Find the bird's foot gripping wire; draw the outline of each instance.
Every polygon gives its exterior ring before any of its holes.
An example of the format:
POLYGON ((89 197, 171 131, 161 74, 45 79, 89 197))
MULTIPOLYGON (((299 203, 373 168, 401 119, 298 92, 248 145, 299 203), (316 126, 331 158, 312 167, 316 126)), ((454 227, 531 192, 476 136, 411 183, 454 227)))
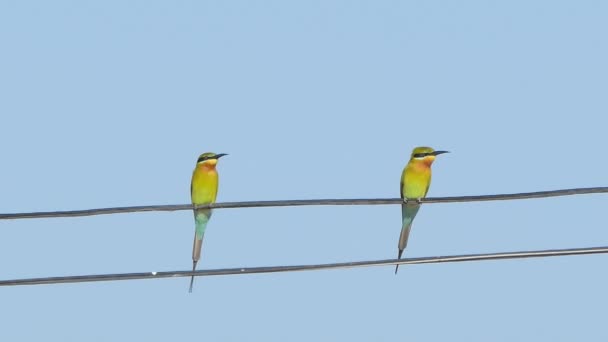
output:
POLYGON ((415 201, 417 205, 418 204, 422 204, 422 198, 418 198, 414 199, 403 198, 404 205, 405 204, 409 204, 410 201, 415 201))

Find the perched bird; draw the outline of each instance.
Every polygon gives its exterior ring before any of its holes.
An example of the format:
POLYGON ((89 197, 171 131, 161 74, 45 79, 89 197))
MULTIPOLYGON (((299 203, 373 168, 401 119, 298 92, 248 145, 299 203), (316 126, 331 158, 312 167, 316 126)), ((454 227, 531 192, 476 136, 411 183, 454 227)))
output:
MULTIPOLYGON (((400 259, 408 241, 412 223, 420 207, 420 199, 425 197, 428 191, 431 181, 431 166, 437 155, 449 152, 447 151, 436 151, 432 148, 428 147, 416 147, 412 152, 409 162, 405 167, 402 173, 400 186, 401 196, 404 201, 402 205, 402 228, 398 245, 398 259, 400 259)), ((396 265, 395 274, 397 273, 399 265, 396 265)))
MULTIPOLYGON (((227 154, 217 154, 208 152, 200 155, 192 175, 191 188, 191 200, 193 205, 199 205, 215 203, 218 189, 218 174, 216 170, 217 160, 227 154)), ((203 239, 206 227, 212 213, 211 209, 194 209, 195 225, 195 233, 192 256, 193 264, 193 273, 196 269, 196 265, 200 258, 203 239)), ((192 292, 194 277, 192 275, 190 283, 189 292, 192 292)))

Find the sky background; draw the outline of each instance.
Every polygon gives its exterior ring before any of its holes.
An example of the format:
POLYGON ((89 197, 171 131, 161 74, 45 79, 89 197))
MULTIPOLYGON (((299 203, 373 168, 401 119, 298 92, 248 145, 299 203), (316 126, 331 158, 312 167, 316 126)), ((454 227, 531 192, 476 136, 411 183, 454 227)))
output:
MULTIPOLYGON (((2 149, 0 212, 82 209, 117 206, 188 203, 191 173, 200 152, 230 153, 218 164, 221 180, 218 201, 399 197, 399 177, 413 147, 424 144, 453 152, 436 159, 429 197, 487 194, 608 185, 605 140, 608 105, 608 3, 600 1, 287 1, 6 1, 0 1, 0 145, 2 149)), ((404 266, 396 277, 392 267, 273 274, 197 278, 194 294, 187 294, 188 278, 0 288, 1 341, 194 341, 514 341, 604 341, 608 336, 605 319, 608 256, 594 256, 404 266)), ((189 270, 194 225, 191 211, 167 213, 140 213, 77 218, 0 221, 0 279, 105 273, 189 270)), ((209 225, 199 269, 338 262, 396 257, 401 215, 399 205, 381 206, 272 208, 216 210, 209 225)), ((426 205, 419 211, 405 257, 608 245, 604 195, 590 195, 537 200, 426 205)))

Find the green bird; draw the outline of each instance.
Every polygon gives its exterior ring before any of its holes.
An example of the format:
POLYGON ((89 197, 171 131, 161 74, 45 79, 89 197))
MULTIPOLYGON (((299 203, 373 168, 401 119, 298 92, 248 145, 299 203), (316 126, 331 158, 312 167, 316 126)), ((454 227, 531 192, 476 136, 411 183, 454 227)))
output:
MULTIPOLYGON (((413 150, 409 161, 402 173, 400 187, 401 197, 404 201, 402 205, 402 228, 398 245, 398 259, 401 259, 402 254, 407 245, 408 239, 413 221, 420 207, 420 199, 425 197, 428 191, 431 181, 431 166, 437 155, 449 152, 447 151, 436 151, 432 148, 428 147, 416 147, 413 150)), ((396 265, 395 274, 397 273, 399 265, 396 265)))
MULTIPOLYGON (((219 179, 216 167, 218 159, 228 154, 217 154, 208 152, 200 155, 192 175, 191 188, 191 200, 193 205, 201 205, 213 203, 216 201, 219 179)), ((195 232, 192 256, 193 264, 192 271, 196 271, 196 266, 200 258, 204 234, 206 229, 207 224, 212 214, 211 209, 194 209, 195 227, 195 232)), ((191 293, 193 288, 194 276, 191 276, 189 291, 191 293)))

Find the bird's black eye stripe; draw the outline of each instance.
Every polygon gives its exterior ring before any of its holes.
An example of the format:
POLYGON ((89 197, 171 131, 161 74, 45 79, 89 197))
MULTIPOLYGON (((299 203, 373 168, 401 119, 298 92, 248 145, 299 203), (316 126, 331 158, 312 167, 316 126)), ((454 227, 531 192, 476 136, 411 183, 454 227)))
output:
POLYGON ((427 153, 417 153, 412 156, 415 158, 422 158, 427 156, 429 154, 427 153))
POLYGON ((210 159, 206 156, 204 156, 200 157, 197 161, 197 163, 201 163, 200 162, 210 159))

